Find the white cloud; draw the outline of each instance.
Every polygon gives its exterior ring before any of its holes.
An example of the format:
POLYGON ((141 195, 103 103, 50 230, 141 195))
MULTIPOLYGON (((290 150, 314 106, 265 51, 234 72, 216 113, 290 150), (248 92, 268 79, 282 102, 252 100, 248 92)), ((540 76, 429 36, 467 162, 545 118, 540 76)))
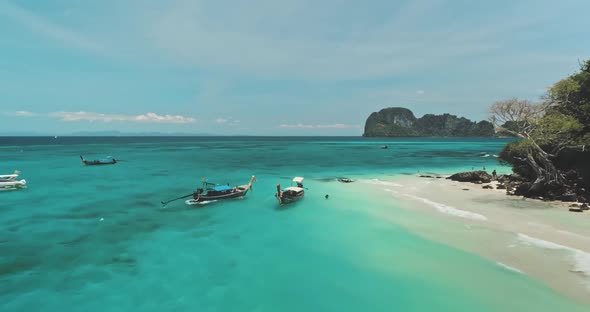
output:
POLYGON ((14 111, 16 112, 12 112, 4 113, 9 116, 24 117, 31 117, 36 116, 36 114, 28 111, 14 111))
POLYGON ((159 115, 155 113, 149 113, 138 115, 105 114, 101 113, 80 111, 81 112, 58 112, 50 113, 49 116, 59 118, 63 121, 73 122, 77 121, 104 122, 108 122, 119 121, 153 123, 163 123, 182 124, 195 122, 194 118, 177 115, 159 115))
POLYGON ((235 126, 236 125, 240 123, 240 120, 234 119, 233 117, 223 118, 220 118, 222 117, 216 119, 213 121, 219 124, 226 124, 235 126))
POLYGON ((357 125, 342 124, 340 123, 334 124, 320 125, 316 125, 297 123, 299 124, 282 124, 278 127, 283 128, 287 128, 294 129, 292 128, 305 129, 343 129, 358 128, 361 126, 357 125))

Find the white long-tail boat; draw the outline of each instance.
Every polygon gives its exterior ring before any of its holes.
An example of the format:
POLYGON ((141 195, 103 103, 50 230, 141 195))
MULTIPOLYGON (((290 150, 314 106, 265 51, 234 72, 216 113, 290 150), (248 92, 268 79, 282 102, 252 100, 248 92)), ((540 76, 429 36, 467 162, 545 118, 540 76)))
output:
POLYGON ((17 170, 15 170, 13 174, 5 175, 0 175, 0 182, 14 181, 19 176, 20 172, 17 170))

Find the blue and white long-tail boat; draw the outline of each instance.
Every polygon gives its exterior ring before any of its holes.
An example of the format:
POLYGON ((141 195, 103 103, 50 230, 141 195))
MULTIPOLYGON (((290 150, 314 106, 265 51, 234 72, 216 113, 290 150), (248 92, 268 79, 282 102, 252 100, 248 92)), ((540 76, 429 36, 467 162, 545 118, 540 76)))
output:
POLYGON ((162 201, 162 205, 166 205, 171 202, 181 199, 192 197, 192 199, 186 200, 185 203, 189 205, 203 204, 220 200, 242 198, 252 189, 253 182, 256 182, 256 177, 252 176, 248 184, 235 186, 215 184, 209 182, 205 179, 202 180, 203 186, 196 191, 190 194, 166 201, 162 201))
POLYGON ((220 200, 229 199, 241 198, 245 196, 252 187, 252 183, 256 181, 256 177, 252 176, 248 184, 236 186, 225 185, 221 185, 213 183, 210 183, 205 180, 203 182, 203 187, 198 189, 193 195, 193 199, 187 200, 185 203, 189 205, 220 200))

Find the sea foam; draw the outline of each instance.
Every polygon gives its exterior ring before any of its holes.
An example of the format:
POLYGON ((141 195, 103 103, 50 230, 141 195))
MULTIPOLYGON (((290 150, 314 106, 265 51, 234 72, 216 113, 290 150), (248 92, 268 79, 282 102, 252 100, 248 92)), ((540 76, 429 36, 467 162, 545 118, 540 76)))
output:
POLYGON ((403 194, 404 196, 409 197, 422 202, 431 206, 438 210, 439 212, 459 217, 469 219, 481 221, 487 220, 487 218, 483 215, 468 211, 463 210, 450 206, 413 195, 407 194, 403 194))
MULTIPOLYGON (((536 238, 520 233, 517 234, 518 240, 525 244, 541 248, 555 250, 562 250, 567 252, 571 254, 573 259, 574 265, 570 271, 577 273, 581 273, 587 277, 590 277, 590 253, 581 250, 536 238)), ((589 291, 590 289, 590 282, 586 285, 589 291)))
MULTIPOLYGON (((429 200, 428 199, 405 193, 401 193, 389 188, 386 188, 385 191, 393 193, 398 195, 402 195, 422 202, 431 206, 438 210, 439 212, 458 217, 475 220, 482 221, 488 220, 486 216, 472 212, 463 210, 450 206, 440 203, 429 200)), ((371 179, 361 181, 368 184, 379 185, 391 187, 400 188, 404 186, 397 183, 392 182, 388 182, 377 179, 371 179)))
POLYGON ((524 272, 518 269, 505 264, 501 262, 496 262, 496 264, 510 271, 512 271, 520 274, 524 274, 524 272))

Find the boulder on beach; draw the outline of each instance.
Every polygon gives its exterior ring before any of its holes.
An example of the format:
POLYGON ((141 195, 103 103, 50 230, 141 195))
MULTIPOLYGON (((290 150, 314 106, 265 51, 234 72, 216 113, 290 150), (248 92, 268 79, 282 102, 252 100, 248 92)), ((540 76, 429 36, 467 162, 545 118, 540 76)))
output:
POLYGON ((448 179, 455 181, 463 182, 482 183, 490 183, 492 180, 492 176, 485 171, 475 171, 463 172, 454 174, 447 178, 448 179))

